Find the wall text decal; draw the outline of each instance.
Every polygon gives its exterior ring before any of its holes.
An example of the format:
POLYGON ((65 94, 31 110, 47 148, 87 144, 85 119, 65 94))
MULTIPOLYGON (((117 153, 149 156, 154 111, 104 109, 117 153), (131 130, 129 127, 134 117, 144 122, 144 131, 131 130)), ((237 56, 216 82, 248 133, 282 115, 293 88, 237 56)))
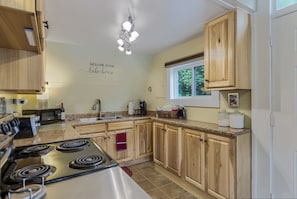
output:
POLYGON ((115 65, 111 64, 102 63, 90 62, 89 69, 89 73, 106 75, 113 75, 115 70, 115 65))

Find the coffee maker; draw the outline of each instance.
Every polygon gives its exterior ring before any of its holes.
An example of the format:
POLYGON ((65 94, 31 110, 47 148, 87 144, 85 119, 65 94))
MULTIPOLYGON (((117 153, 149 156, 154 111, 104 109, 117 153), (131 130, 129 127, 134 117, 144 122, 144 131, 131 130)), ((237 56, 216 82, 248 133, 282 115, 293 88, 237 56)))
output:
POLYGON ((143 116, 147 115, 147 106, 145 101, 143 100, 141 100, 140 103, 140 115, 143 116))

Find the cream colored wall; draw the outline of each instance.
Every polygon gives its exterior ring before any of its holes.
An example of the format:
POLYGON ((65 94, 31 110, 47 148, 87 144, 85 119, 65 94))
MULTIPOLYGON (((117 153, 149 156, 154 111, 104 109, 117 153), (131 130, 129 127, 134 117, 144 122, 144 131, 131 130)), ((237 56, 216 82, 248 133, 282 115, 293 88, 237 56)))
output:
MULTIPOLYGON (((152 92, 146 92, 144 97, 148 102, 148 110, 156 110, 157 107, 164 105, 167 101, 167 87, 166 70, 164 66, 166 62, 174 60, 191 55, 204 51, 204 35, 198 35, 197 37, 191 40, 178 45, 174 47, 164 51, 154 56, 152 66, 149 73, 148 79, 148 83, 147 87, 152 86, 152 92)), ((226 91, 220 92, 220 109, 225 109, 229 112, 233 112, 234 110, 238 110, 245 114, 245 127, 250 129, 251 125, 251 92, 246 90, 237 91, 235 92, 239 92, 240 100, 240 107, 237 109, 232 109, 228 108, 227 99, 228 93, 233 91, 226 91)), ((190 107, 186 107, 187 113, 187 118, 191 120, 195 120, 216 123, 217 121, 217 112, 220 110, 217 108, 210 108, 190 107)))
MULTIPOLYGON (((134 54, 128 56, 121 52, 115 47, 115 51, 110 52, 100 48, 101 47, 80 46, 72 44, 68 44, 52 42, 47 42, 46 47, 46 81, 48 81, 48 107, 54 107, 62 102, 64 103, 66 114, 91 113, 99 112, 91 110, 91 108, 97 98, 101 99, 102 111, 123 111, 127 110, 127 105, 129 100, 137 101, 141 99, 146 88, 146 79, 151 63, 151 57, 134 54), (97 64, 97 72, 90 73, 90 62, 97 64), (99 65, 104 64, 104 67, 99 65), (104 72, 101 71, 103 67, 104 72)), ((34 106, 37 102, 28 104, 25 108, 29 108, 34 106)), ((27 96, 33 99, 32 96, 27 96)))

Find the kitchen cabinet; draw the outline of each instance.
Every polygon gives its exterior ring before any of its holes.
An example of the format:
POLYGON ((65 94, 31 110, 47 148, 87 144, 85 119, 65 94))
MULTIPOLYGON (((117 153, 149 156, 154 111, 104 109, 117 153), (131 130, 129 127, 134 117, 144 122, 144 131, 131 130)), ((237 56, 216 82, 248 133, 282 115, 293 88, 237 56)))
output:
POLYGON ((245 134, 231 138, 185 128, 183 129, 184 139, 183 143, 184 149, 183 153, 184 155, 184 177, 186 181, 215 197, 220 199, 227 198, 251 198, 251 159, 250 138, 250 134, 245 134))
POLYGON ((225 137, 212 135, 208 134, 206 142, 207 142, 206 159, 206 172, 208 176, 207 179, 207 192, 217 198, 235 198, 235 178, 234 174, 235 160, 234 153, 235 151, 233 147, 233 140, 225 137))
POLYGON ((107 150, 108 153, 111 157, 119 162, 129 161, 134 159, 134 136, 133 121, 124 121, 122 122, 115 122, 107 123, 107 135, 108 139, 107 150), (116 150, 116 134, 118 134, 119 133, 126 133, 126 143, 127 141, 126 147, 128 147, 124 150, 116 150))
POLYGON ((154 162, 164 167, 168 170, 174 173, 179 176, 181 176, 181 152, 182 154, 181 145, 181 128, 175 126, 164 124, 158 122, 154 122, 153 126, 154 154, 154 162))
POLYGON ((137 159, 142 158, 151 157, 153 153, 153 136, 152 121, 150 120, 138 120, 140 121, 135 121, 135 158, 137 159))
POLYGON ((39 54, 33 52, 20 50, 8 49, 0 48, 0 90, 13 91, 20 93, 36 93, 43 92, 45 89, 46 80, 45 82, 45 55, 44 51, 39 54))
POLYGON ((117 122, 105 123, 95 124, 79 125, 75 126, 76 131, 83 137, 93 138, 97 144, 101 146, 112 158, 119 162, 129 161, 134 159, 134 136, 133 121, 125 121, 123 122, 117 122), (116 134, 126 132, 127 149, 116 151, 116 134))
POLYGON ((237 8, 217 18, 216 18, 205 24, 204 30, 205 38, 204 61, 204 74, 205 82, 204 87, 208 90, 219 90, 242 89, 251 89, 251 22, 250 15, 241 9, 237 8))
POLYGON ((35 2, 35 0, 22 1, 0 0, 0 11, 1 15, 0 20, 0 27, 4 36, 0 38, 0 90, 11 91, 22 93, 39 93, 45 91, 45 53, 43 49, 45 45, 43 20, 44 1, 40 0, 35 2), (22 27, 32 27, 32 23, 34 26, 35 41, 37 45, 33 47, 29 45, 22 27), (19 31, 19 25, 21 29, 19 31))
POLYGON ((153 156, 154 162, 164 167, 165 167, 165 136, 166 132, 165 125, 161 123, 158 123, 154 122, 153 125, 153 148, 154 146, 153 152, 153 156))
POLYGON ((0 39, 0 47, 5 48, 16 49, 30 51, 41 53, 44 48, 44 25, 43 27, 44 0, 37 0, 39 1, 31 0, 20 0, 16 1, 6 0, 0 0, 0 10, 1 16, 0 21, 0 25, 2 37, 0 39), (33 34, 33 43, 30 44, 26 36, 25 32, 25 28, 30 30, 33 34))
POLYGON ((75 126, 76 131, 78 132, 81 137, 86 138, 92 138, 103 150, 107 151, 107 142, 106 129, 106 125, 105 123, 103 124, 89 124, 87 125, 75 126))
POLYGON ((189 129, 183 129, 184 137, 184 174, 185 180, 189 182, 204 191, 205 191, 205 141, 204 143, 205 138, 205 134, 202 132, 194 130, 189 129))

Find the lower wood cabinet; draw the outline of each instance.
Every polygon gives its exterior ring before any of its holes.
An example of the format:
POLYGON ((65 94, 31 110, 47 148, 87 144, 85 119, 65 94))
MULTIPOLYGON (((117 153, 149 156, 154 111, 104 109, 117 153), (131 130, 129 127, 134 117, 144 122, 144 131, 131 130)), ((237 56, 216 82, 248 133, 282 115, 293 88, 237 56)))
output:
POLYGON ((134 124, 135 130, 135 159, 148 157, 152 156, 153 152, 153 140, 152 125, 152 121, 150 120, 137 120, 139 121, 135 121, 135 126, 134 124))
POLYGON ((182 156, 181 143, 181 128, 170 125, 166 125, 161 123, 154 122, 153 126, 154 150, 154 162, 166 168, 170 171, 178 175, 179 176, 181 176, 181 160, 182 156))
POLYGON ((205 191, 205 147, 204 138, 205 134, 199 131, 195 131, 190 129, 184 129, 183 134, 184 132, 184 174, 185 180, 191 183, 199 188, 204 191, 205 191))
POLYGON ((251 198, 251 162, 250 139, 250 134, 245 134, 231 138, 211 134, 189 129, 183 129, 184 137, 183 147, 184 151, 184 176, 185 180, 204 191, 217 198, 223 199, 232 198, 251 198))
POLYGON ((108 141, 107 144, 107 152, 111 157, 119 162, 123 162, 133 160, 134 158, 134 146, 133 129, 131 128, 120 129, 112 131, 108 131, 107 134, 108 141), (126 133, 126 137, 127 145, 126 143, 127 148, 124 150, 117 150, 116 147, 116 134, 120 133, 124 133, 125 132, 126 133))
POLYGON ((225 137, 208 134, 206 141, 206 158, 207 188, 207 192, 211 195, 215 196, 217 198, 236 198, 235 191, 235 186, 234 182, 235 178, 235 160, 234 156, 235 150, 233 146, 234 139, 230 139, 225 137))
POLYGON ((161 123, 156 123, 156 121, 153 125, 153 148, 154 146, 153 153, 153 158, 156 163, 164 167, 165 167, 165 136, 166 132, 165 125, 161 123))
POLYGON ((80 125, 75 126, 75 128, 82 138, 83 137, 90 138, 94 139, 97 144, 101 147, 114 159, 118 162, 123 162, 135 159, 134 158, 134 136, 133 121, 125 121, 123 122, 119 122, 94 124, 80 125), (127 148, 123 150, 116 150, 116 134, 125 132, 126 134, 127 148))

